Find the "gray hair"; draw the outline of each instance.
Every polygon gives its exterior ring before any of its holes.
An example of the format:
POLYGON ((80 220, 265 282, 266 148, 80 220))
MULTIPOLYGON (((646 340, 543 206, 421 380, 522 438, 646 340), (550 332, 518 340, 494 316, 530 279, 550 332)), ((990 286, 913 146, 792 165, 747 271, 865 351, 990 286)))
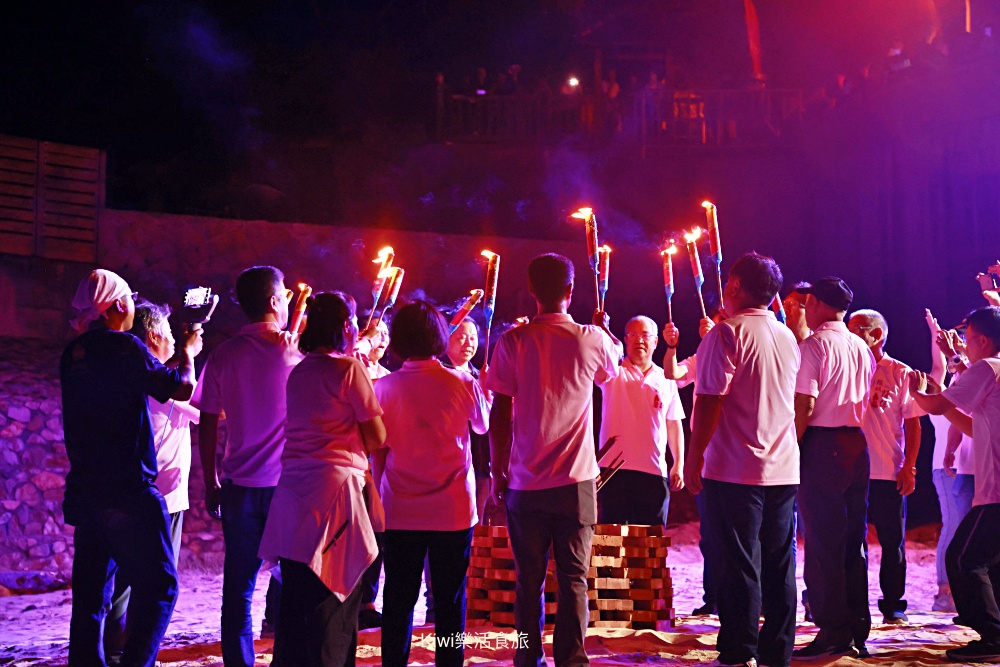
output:
POLYGON ((888 339, 888 326, 887 321, 883 315, 877 311, 872 309, 860 309, 853 312, 848 320, 848 322, 855 317, 861 317, 865 319, 868 324, 880 328, 883 332, 882 340, 888 339))
POLYGON ((646 323, 651 326, 653 331, 656 332, 659 330, 655 321, 647 316, 643 315, 637 315, 632 318, 626 323, 626 327, 630 324, 634 322, 639 321, 646 323))
POLYGON ((145 343, 149 332, 159 333, 164 326, 169 326, 168 319, 171 313, 170 307, 166 304, 157 304, 143 300, 135 305, 135 315, 131 333, 145 343))

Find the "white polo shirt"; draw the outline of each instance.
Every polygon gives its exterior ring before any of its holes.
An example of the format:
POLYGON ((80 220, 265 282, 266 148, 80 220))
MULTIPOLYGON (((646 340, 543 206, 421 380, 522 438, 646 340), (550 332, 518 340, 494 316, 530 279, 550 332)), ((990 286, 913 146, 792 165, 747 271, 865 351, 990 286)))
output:
POLYGON ((191 406, 189 402, 171 400, 166 403, 161 403, 150 396, 148 400, 151 427, 153 432, 158 472, 155 484, 165 500, 168 513, 175 513, 189 509, 188 483, 191 464, 191 443, 190 424, 199 422, 200 412, 191 406))
POLYGON ((664 477, 670 476, 666 456, 668 442, 667 420, 682 420, 685 415, 681 404, 676 382, 665 377, 662 368, 654 364, 645 374, 626 358, 622 363, 618 376, 599 384, 602 390, 602 418, 599 439, 601 447, 610 437, 619 436, 609 458, 620 453, 624 462, 622 468, 664 477))
POLYGON ((286 383, 291 370, 303 358, 297 347, 298 335, 281 330, 272 322, 245 324, 237 336, 220 345, 209 356, 190 404, 204 412, 218 414, 225 411, 228 434, 219 477, 242 486, 259 488, 276 485, 281 471, 280 461, 285 439, 286 399, 286 383))
POLYGON ((438 359, 407 362, 398 370, 375 383, 375 391, 383 410, 387 436, 383 447, 388 449, 380 490, 386 515, 386 528, 392 530, 427 530, 450 531, 467 529, 478 522, 470 429, 482 435, 488 431, 490 406, 478 382, 467 372, 445 368, 438 359))
POLYGON ((678 366, 685 369, 685 375, 680 379, 675 381, 678 389, 683 388, 696 381, 697 365, 697 355, 695 354, 678 363, 678 366))
POLYGON ((824 427, 860 427, 867 404, 871 380, 876 364, 874 356, 865 343, 857 336, 850 332, 843 321, 822 323, 811 336, 800 343, 801 361, 794 392, 814 397, 817 401, 808 425, 824 427))
POLYGON ((793 333, 767 309, 747 309, 722 322, 705 336, 698 348, 696 395, 725 396, 720 421, 706 449, 702 477, 718 481, 755 486, 795 485, 799 483, 799 451, 796 437, 794 404, 795 380, 799 365, 799 353, 793 333))
POLYGON ((923 413, 916 404, 908 390, 908 379, 911 369, 904 363, 885 355, 877 363, 871 382, 868 406, 863 415, 862 428, 866 438, 870 459, 870 479, 894 481, 902 468, 905 450, 903 423, 905 419, 920 417, 923 413))
POLYGON ((943 394, 952 404, 971 415, 973 424, 973 446, 975 489, 974 506, 1000 503, 1000 357, 991 357, 972 364, 943 394))
POLYGON ((569 315, 552 313, 535 315, 529 323, 504 332, 494 350, 486 383, 487 390, 514 397, 513 438, 509 472, 509 488, 516 490, 537 490, 557 487, 595 479, 599 473, 594 450, 592 403, 593 383, 617 376, 624 349, 597 326, 576 324, 569 315))

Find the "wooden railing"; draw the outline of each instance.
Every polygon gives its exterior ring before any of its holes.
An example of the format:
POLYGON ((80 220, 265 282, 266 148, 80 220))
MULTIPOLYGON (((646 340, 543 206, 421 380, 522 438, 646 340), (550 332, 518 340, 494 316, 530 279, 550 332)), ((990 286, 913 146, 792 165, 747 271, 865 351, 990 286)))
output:
POLYGON ((0 135, 0 253, 5 253, 86 262, 96 262, 99 215, 104 206, 105 190, 105 152, 95 149, 0 135))

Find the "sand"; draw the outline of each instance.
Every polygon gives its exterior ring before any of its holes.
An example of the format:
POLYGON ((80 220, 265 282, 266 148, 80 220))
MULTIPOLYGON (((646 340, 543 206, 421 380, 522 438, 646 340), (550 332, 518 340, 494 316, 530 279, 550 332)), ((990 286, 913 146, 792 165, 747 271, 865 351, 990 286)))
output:
MULTIPOLYGON (((701 557, 697 547, 697 522, 670 528, 674 542, 667 560, 672 572, 677 625, 671 632, 589 629, 586 645, 594 667, 645 664, 670 665, 709 665, 717 658, 714 646, 719 623, 715 617, 693 617, 688 614, 701 603, 701 557)), ((924 542, 934 531, 921 530, 907 536, 907 594, 910 622, 908 626, 883 626, 875 603, 879 597, 877 572, 880 554, 877 544, 871 547, 869 582, 874 625, 868 646, 875 656, 867 661, 845 658, 820 664, 849 665, 940 665, 944 651, 978 637, 973 631, 951 624, 952 614, 929 612, 936 589, 934 545, 924 542)), ((0 666, 66 665, 71 592, 65 591, 0 598, 0 666)), ((182 591, 158 659, 166 666, 193 666, 222 665, 219 638, 219 615, 222 573, 187 570, 181 573, 182 591)), ((516 639, 512 628, 469 627, 465 664, 486 666, 510 664, 516 639)), ((433 627, 415 627, 411 665, 433 665, 433 627)), ((358 665, 380 664, 380 634, 377 629, 359 633, 358 665)), ((254 628, 260 627, 268 575, 261 575, 253 604, 254 628)), ((797 645, 807 644, 816 633, 815 626, 802 620, 800 607, 797 645)), ((256 642, 258 665, 271 662, 271 639, 256 642)), ((422 624, 425 612, 422 594, 415 615, 415 624, 422 624)), ((797 571, 798 587, 802 588, 802 555, 800 551, 797 571)), ((546 633, 545 641, 551 645, 551 633, 546 633)))

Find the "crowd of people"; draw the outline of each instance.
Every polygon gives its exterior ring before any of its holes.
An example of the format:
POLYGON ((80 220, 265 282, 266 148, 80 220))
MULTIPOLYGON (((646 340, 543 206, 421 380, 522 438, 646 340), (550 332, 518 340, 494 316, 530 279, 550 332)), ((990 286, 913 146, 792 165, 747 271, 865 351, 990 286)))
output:
POLYGON ((946 652, 954 662, 1000 661, 1000 618, 993 585, 1000 577, 1000 421, 1000 297, 984 292, 993 305, 974 310, 957 330, 942 330, 928 313, 935 364, 929 373, 918 372, 885 354, 889 324, 877 310, 850 310, 855 296, 838 277, 795 284, 784 297, 785 322, 769 308, 783 287, 782 271, 773 259, 751 252, 732 265, 718 314, 700 323, 697 355, 678 361, 679 328, 636 314, 619 342, 604 311, 582 326, 568 315, 574 287, 574 264, 558 254, 539 255, 529 263, 528 281, 537 314, 501 335, 482 370, 470 365, 478 350, 478 329, 470 318, 450 326, 434 304, 416 299, 361 332, 354 298, 339 291, 309 297, 304 330, 287 331, 291 296, 280 269, 258 265, 240 273, 235 292, 248 323, 232 338, 211 351, 196 381, 194 359, 202 350, 201 328, 184 325, 173 339, 168 308, 138 299, 124 279, 109 270, 92 270, 73 299, 79 332, 61 358, 64 426, 69 463, 64 508, 67 523, 76 526, 69 664, 152 666, 178 596, 177 565, 191 456, 190 425, 197 423, 207 508, 222 521, 225 550, 221 615, 222 660, 227 667, 254 665, 251 601, 261 567, 271 571, 264 630, 274 632, 274 665, 353 665, 359 627, 382 626, 382 663, 391 667, 408 664, 414 610, 424 576, 437 637, 436 665, 462 666, 466 583, 474 525, 493 515, 507 523, 515 565, 516 666, 543 665, 543 592, 550 552, 555 561, 558 601, 551 652, 557 665, 587 665, 588 574, 594 525, 600 523, 666 524, 670 493, 686 487, 698 497, 705 562, 705 605, 694 612, 719 614, 719 664, 783 666, 798 661, 868 655, 867 524, 875 524, 883 551, 878 607, 887 623, 906 623, 905 500, 915 486, 921 415, 932 415, 935 433, 934 475, 943 515, 935 609, 953 612, 982 638, 946 652), (804 533, 807 614, 820 630, 811 644, 795 650, 797 522, 804 533), (686 454, 678 387, 694 383, 695 399, 686 454), (603 391, 598 449, 592 402, 595 383, 603 391), (382 566, 386 574, 382 616, 373 608, 382 566), (379 363, 388 348, 403 364, 392 373, 379 363), (651 360, 661 338, 666 348, 661 368, 651 360))

